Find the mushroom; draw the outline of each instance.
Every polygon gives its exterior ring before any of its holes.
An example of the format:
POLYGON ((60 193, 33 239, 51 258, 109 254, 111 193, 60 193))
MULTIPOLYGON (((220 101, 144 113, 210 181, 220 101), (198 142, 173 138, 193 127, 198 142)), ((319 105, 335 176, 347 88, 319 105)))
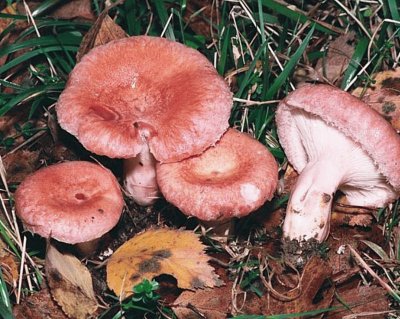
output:
POLYGON ((200 155, 189 158, 177 163, 157 164, 157 179, 161 192, 167 200, 180 209, 184 214, 196 217, 203 222, 212 222, 212 225, 225 224, 234 217, 242 217, 257 209, 266 201, 271 199, 276 188, 278 179, 278 169, 275 159, 265 146, 248 135, 233 129, 229 129, 215 146, 208 149, 200 155))
POLYGON ((327 85, 305 85, 290 94, 279 104, 276 116, 279 139, 289 161, 300 175, 291 193, 283 226, 284 237, 301 241, 314 238, 321 242, 325 240, 329 233, 332 200, 337 188, 345 194, 350 205, 365 206, 373 208, 384 206, 398 198, 400 187, 400 138, 388 122, 366 104, 348 93, 327 85))
POLYGON ((40 169, 26 178, 19 186, 15 194, 16 213, 22 221, 26 228, 32 232, 46 238, 53 238, 63 243, 76 244, 79 252, 84 255, 88 255, 96 249, 101 236, 113 228, 119 220, 124 204, 122 194, 117 180, 110 171, 96 164, 82 161, 71 161, 57 164, 40 169))
POLYGON ((164 162, 174 162, 202 152, 217 141, 227 129, 232 103, 232 94, 226 84, 209 61, 200 53, 179 43, 162 38, 146 36, 136 36, 113 41, 93 49, 83 57, 71 73, 67 84, 58 101, 56 110, 61 127, 76 137, 89 151, 112 158, 125 158, 124 187, 138 203, 144 205, 153 204, 158 192, 155 176, 155 161, 164 162))

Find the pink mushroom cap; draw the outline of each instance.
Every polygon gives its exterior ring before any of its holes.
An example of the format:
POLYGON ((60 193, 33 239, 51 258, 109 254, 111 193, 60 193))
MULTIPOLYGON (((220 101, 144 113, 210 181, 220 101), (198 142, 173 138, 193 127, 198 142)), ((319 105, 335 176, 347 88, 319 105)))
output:
POLYGON ((50 237, 62 242, 72 244, 87 242, 99 238, 114 227, 119 220, 124 204, 122 194, 118 182, 110 171, 96 164, 82 161, 72 161, 53 165, 41 169, 26 178, 19 186, 15 194, 16 213, 25 225, 27 229, 46 238, 50 237))
POLYGON ((72 71, 68 82, 57 104, 57 115, 61 127, 78 138, 85 148, 97 154, 115 158, 133 158, 142 151, 144 144, 148 143, 151 152, 158 162, 174 162, 195 154, 199 154, 219 139, 228 127, 228 121, 232 104, 232 94, 223 79, 218 74, 213 66, 201 53, 182 44, 162 38, 146 36, 133 36, 133 37, 116 40, 95 48, 85 55, 72 71))
POLYGON ((157 178, 160 189, 165 198, 187 215, 194 216, 204 221, 225 220, 235 217, 242 217, 257 209, 273 196, 278 180, 278 167, 274 158, 265 146, 247 134, 238 131, 234 129, 229 129, 215 146, 208 149, 200 155, 192 157, 176 163, 157 164, 157 178))

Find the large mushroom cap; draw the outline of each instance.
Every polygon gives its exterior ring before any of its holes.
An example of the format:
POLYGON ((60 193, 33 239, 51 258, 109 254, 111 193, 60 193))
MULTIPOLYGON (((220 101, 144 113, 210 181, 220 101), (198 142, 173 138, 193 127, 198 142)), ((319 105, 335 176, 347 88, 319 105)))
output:
POLYGON ((93 49, 79 62, 71 73, 68 83, 57 104, 57 113, 60 124, 65 130, 76 136, 85 147, 94 153, 114 158, 132 158, 141 152, 144 143, 148 143, 151 151, 157 160, 163 162, 177 161, 192 155, 200 153, 219 139, 227 128, 232 104, 232 95, 228 87, 212 65, 202 54, 179 43, 161 38, 145 36, 137 36, 129 38, 119 39, 93 49))
POLYGON ((166 199, 180 209, 185 214, 196 217, 203 221, 223 220, 235 217, 242 217, 257 209, 267 200, 271 199, 276 188, 278 176, 278 168, 274 158, 265 146, 248 135, 233 129, 229 129, 215 146, 208 149, 200 156, 192 157, 177 163, 157 164, 157 178, 160 189, 166 199))
MULTIPOLYGON (((366 104, 350 94, 337 88, 326 85, 304 85, 287 96, 281 103, 276 116, 279 138, 289 160, 297 171, 301 172, 307 164, 309 156, 305 150, 301 135, 297 134, 298 128, 291 114, 295 110, 302 110, 321 119, 328 125, 336 128, 362 148, 370 156, 377 167, 394 189, 400 190, 400 138, 388 122, 366 104)), ((336 143, 333 141, 325 141, 329 143, 336 143)))
POLYGON ((81 161, 75 161, 53 165, 39 170, 25 179, 18 188, 15 194, 15 201, 17 214, 29 230, 46 238, 50 237, 66 243, 73 244, 86 242, 99 238, 117 224, 123 208, 123 198, 117 181, 110 171, 92 163, 81 161))

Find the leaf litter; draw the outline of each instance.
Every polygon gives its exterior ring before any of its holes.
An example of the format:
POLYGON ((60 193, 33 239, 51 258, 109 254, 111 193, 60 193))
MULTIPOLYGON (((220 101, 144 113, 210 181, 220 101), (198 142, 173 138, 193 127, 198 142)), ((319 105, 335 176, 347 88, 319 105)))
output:
POLYGON ((213 267, 208 264, 210 257, 204 253, 205 246, 199 240, 198 236, 191 231, 176 230, 163 228, 162 229, 148 230, 135 236, 117 249, 107 262, 107 281, 108 285, 117 295, 128 296, 132 293, 132 287, 139 283, 144 278, 150 280, 157 276, 164 274, 168 274, 176 278, 178 287, 191 290, 202 288, 219 286, 223 284, 214 271, 213 267))

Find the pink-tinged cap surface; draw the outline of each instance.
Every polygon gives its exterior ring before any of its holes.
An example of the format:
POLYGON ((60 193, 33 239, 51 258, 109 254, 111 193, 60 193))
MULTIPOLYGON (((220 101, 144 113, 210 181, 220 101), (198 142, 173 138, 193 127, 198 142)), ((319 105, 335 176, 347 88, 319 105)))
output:
POLYGON ((257 209, 267 200, 271 199, 276 188, 278 177, 278 167, 274 158, 265 146, 248 135, 233 129, 229 129, 215 146, 208 149, 202 154, 176 163, 157 164, 157 178, 160 189, 166 199, 177 207, 185 214, 207 221, 228 219, 232 217, 242 217, 257 209))
POLYGON ((46 167, 39 170, 25 179, 18 188, 15 194, 15 202, 17 215, 23 222, 27 229, 46 238, 50 237, 66 243, 73 244, 84 242, 99 238, 114 227, 119 220, 124 204, 122 194, 118 182, 110 171, 98 165, 82 161, 72 161, 46 167))
POLYGON ((113 158, 132 158, 142 151, 143 144, 147 142, 155 158, 161 162, 174 162, 195 154, 199 154, 219 139, 228 127, 228 121, 232 104, 232 95, 229 88, 210 62, 200 53, 179 43, 162 38, 143 36, 135 36, 129 38, 119 39, 93 49, 79 62, 71 73, 66 87, 59 99, 57 106, 58 119, 62 128, 74 135, 90 151, 113 158))
MULTIPOLYGON (((297 171, 301 172, 307 164, 308 159, 300 136, 297 131, 297 127, 291 116, 291 109, 297 109, 303 110, 320 118, 329 125, 335 127, 362 148, 372 159, 379 170, 396 191, 400 191, 400 138, 388 122, 361 100, 342 90, 326 85, 304 85, 287 96, 281 103, 276 114, 276 118, 280 142, 289 160, 297 171)), ((333 144, 333 141, 326 141, 333 144)))

